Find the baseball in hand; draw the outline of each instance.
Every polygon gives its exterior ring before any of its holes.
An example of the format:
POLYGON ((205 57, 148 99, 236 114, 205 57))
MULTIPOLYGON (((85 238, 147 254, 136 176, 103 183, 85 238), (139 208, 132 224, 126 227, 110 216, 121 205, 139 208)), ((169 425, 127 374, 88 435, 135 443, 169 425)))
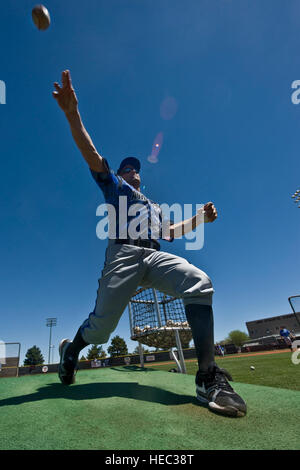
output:
POLYGON ((33 8, 32 13, 32 18, 34 23, 39 30, 46 30, 50 25, 50 16, 48 11, 46 7, 42 5, 37 5, 33 8))

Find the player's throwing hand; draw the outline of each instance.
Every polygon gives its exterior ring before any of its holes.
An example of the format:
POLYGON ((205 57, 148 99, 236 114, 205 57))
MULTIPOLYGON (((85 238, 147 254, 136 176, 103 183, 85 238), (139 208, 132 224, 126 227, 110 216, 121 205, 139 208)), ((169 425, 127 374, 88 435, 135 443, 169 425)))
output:
POLYGON ((71 80, 70 72, 71 71, 67 70, 62 72, 62 88, 57 82, 53 83, 56 90, 52 93, 57 102, 60 107, 66 114, 74 112, 77 110, 78 102, 71 80))
POLYGON ((209 202, 205 204, 203 209, 205 212, 204 221, 205 223, 209 222, 213 222, 217 217, 217 211, 213 203, 211 202, 209 202))

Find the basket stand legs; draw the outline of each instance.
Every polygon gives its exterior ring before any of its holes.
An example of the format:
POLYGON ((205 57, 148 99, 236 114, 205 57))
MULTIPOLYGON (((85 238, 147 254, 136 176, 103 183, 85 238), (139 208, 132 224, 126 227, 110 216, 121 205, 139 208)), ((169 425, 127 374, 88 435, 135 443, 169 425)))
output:
POLYGON ((180 338, 178 330, 175 330, 175 338, 178 352, 181 366, 180 368, 180 372, 186 374, 186 369, 183 352, 180 338))
POLYGON ((144 361, 143 348, 141 343, 139 342, 138 341, 139 348, 140 360, 140 364, 141 368, 144 368, 144 361))

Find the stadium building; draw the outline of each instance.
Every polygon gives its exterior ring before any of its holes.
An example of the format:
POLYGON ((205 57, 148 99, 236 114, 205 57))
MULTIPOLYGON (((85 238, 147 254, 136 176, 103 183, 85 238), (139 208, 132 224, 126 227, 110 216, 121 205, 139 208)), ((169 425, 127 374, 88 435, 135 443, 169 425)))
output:
POLYGON ((266 318, 258 320, 246 322, 246 324, 250 338, 255 339, 272 335, 280 335, 280 327, 283 326, 293 333, 296 334, 300 334, 300 327, 294 314, 288 314, 274 317, 266 318))

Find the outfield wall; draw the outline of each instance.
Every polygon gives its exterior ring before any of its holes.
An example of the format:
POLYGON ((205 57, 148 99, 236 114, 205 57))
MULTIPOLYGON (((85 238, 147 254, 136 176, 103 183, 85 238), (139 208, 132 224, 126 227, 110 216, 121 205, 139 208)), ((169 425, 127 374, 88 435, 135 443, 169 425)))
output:
MULTIPOLYGON (((91 360, 79 361, 79 370, 101 367, 109 367, 131 365, 140 365, 140 356, 136 354, 129 354, 123 356, 111 357, 104 359, 99 359, 97 364, 91 360)), ((244 353, 260 351, 264 351, 277 349, 286 349, 286 342, 280 338, 276 340, 276 342, 268 344, 263 344, 255 343, 245 346, 239 349, 233 344, 224 345, 225 353, 227 355, 233 355, 237 353, 244 353)), ((176 367, 174 359, 170 356, 170 351, 165 351, 151 352, 143 355, 145 365, 151 365, 151 363, 168 362, 173 362, 176 367)), ((41 374, 43 367, 47 366, 48 370, 47 373, 58 373, 58 364, 41 364, 43 365, 29 366, 21 366, 18 370, 18 375, 21 376, 31 374, 41 374)), ((3 377, 16 376, 16 367, 12 367, 12 364, 7 363, 0 372, 0 378, 3 377)), ((196 359, 196 353, 195 348, 189 348, 187 349, 183 349, 184 359, 196 359)), ((220 354, 216 347, 216 355, 220 354)), ((174 351, 177 356, 178 357, 177 351, 174 351)), ((300 340, 300 336, 296 338, 300 340)))
MULTIPOLYGON (((130 365, 140 365, 140 356, 128 354, 129 355, 114 357, 110 357, 105 359, 99 359, 100 363, 102 368, 106 362, 105 367, 121 366, 130 365)), ((171 357, 169 351, 161 351, 157 352, 153 352, 144 354, 144 364, 150 364, 154 362, 158 362, 171 361, 175 362, 171 357)), ((45 365, 44 363, 43 365, 31 366, 23 366, 19 368, 19 376, 23 375, 32 374, 43 373, 42 369, 45 365)), ((184 359, 196 358, 196 353, 194 348, 183 349, 184 359)), ((88 360, 84 361, 79 361, 79 370, 85 369, 89 369, 93 368, 92 362, 94 361, 88 360)), ((58 364, 51 364, 47 365, 48 369, 48 372, 58 372, 58 364)))
MULTIPOLYGON (((140 355, 134 354, 129 354, 124 356, 110 357, 105 359, 98 359, 101 363, 101 367, 107 367, 131 365, 140 365, 140 355)), ((176 365, 174 360, 170 354, 169 350, 165 351, 151 352, 143 355, 145 365, 157 362, 166 362, 172 361, 176 367, 176 365)), ((23 366, 19 368, 19 375, 42 373, 42 369, 46 364, 33 366, 23 366)), ((185 359, 191 359, 196 358, 196 353, 195 348, 190 348, 186 349, 183 349, 183 354, 185 359)), ((92 362, 90 359, 85 361, 79 361, 79 370, 93 368, 92 362)), ((225 345, 225 354, 233 354, 239 352, 237 348, 232 344, 225 345)), ((51 364, 46 366, 48 367, 48 372, 58 372, 58 364, 51 364)), ((177 351, 174 351, 177 356, 178 357, 177 351)), ((218 353, 217 348, 216 350, 216 356, 218 353)))

